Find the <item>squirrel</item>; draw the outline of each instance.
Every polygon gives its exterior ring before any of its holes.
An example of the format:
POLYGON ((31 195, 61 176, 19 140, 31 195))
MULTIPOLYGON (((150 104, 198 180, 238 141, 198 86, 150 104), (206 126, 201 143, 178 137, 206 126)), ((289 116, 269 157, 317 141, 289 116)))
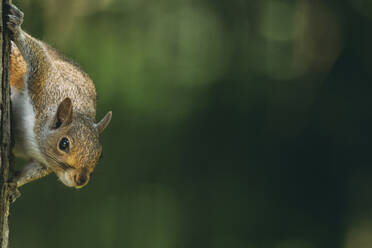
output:
POLYGON ((102 120, 97 123, 95 122, 96 108, 96 92, 93 82, 86 73, 52 48, 44 43, 34 38, 21 29, 24 15, 14 4, 6 4, 6 21, 8 33, 11 40, 10 73, 11 98, 13 118, 13 130, 15 144, 13 150, 15 156, 23 157, 30 161, 11 180, 12 185, 16 188, 54 172, 62 183, 69 187, 81 188, 87 184, 94 169, 99 160, 102 153, 102 146, 99 140, 99 136, 108 125, 112 116, 112 111, 108 112, 102 120))

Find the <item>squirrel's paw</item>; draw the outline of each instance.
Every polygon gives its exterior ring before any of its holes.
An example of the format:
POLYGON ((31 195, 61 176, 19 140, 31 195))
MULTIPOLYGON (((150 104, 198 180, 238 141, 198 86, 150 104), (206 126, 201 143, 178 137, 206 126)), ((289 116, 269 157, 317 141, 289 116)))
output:
POLYGON ((15 5, 11 4, 6 4, 7 14, 6 18, 7 16, 6 22, 7 20, 7 26, 13 35, 18 31, 19 31, 20 27, 23 22, 23 19, 24 15, 22 11, 18 9, 15 5))
POLYGON ((7 184, 9 192, 8 197, 9 197, 9 201, 10 203, 14 203, 21 195, 20 191, 18 189, 17 183, 19 176, 20 171, 14 171, 14 173, 13 177, 10 178, 7 184))
POLYGON ((8 182, 9 195, 8 193, 9 201, 10 203, 14 203, 21 195, 20 191, 18 190, 17 183, 15 182, 8 182))

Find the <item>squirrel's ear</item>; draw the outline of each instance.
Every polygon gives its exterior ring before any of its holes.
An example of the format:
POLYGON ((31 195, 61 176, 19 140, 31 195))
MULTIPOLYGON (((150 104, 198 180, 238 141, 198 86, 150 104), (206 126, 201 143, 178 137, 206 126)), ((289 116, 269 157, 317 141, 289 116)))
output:
POLYGON ((101 134, 108 125, 110 123, 112 116, 112 111, 109 111, 105 116, 100 122, 96 124, 96 128, 97 128, 99 134, 101 134))
POLYGON ((59 128, 59 127, 67 125, 71 123, 72 121, 72 103, 71 99, 67 97, 59 104, 53 123, 52 128, 55 129, 59 128))

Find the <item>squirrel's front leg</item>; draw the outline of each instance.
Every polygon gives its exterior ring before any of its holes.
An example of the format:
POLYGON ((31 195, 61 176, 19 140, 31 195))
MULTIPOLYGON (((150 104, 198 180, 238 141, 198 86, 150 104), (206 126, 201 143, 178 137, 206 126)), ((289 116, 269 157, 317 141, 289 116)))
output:
POLYGON ((47 168, 38 162, 32 161, 23 167, 20 172, 16 172, 18 173, 11 179, 10 180, 8 184, 10 189, 10 202, 13 202, 21 195, 18 189, 20 187, 27 183, 41 178, 51 173, 51 170, 47 168))
POLYGON ((38 92, 39 91, 33 87, 40 87, 44 77, 48 74, 49 68, 53 65, 52 60, 47 51, 47 49, 44 44, 40 41, 32 37, 21 29, 24 14, 15 5, 11 4, 6 4, 7 12, 7 27, 9 31, 9 35, 20 51, 23 57, 27 64, 27 83, 29 88, 32 88, 38 92))
POLYGON ((43 165, 35 161, 32 161, 24 166, 11 181, 13 183, 15 183, 17 188, 22 186, 25 184, 30 182, 41 178, 51 173, 52 171, 43 165))

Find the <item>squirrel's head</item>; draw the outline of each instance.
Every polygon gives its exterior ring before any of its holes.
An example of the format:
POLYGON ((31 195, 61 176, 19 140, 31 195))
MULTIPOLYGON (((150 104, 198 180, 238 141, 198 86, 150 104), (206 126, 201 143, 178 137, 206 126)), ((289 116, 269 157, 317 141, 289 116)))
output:
POLYGON ((88 117, 82 114, 73 111, 73 105, 70 98, 65 98, 59 105, 55 114, 54 118, 50 127, 50 131, 45 139, 45 144, 43 153, 46 161, 49 166, 57 175, 64 185, 71 187, 80 188, 86 185, 90 179, 90 175, 93 171, 101 156, 102 152, 102 146, 99 140, 99 136, 108 125, 113 114, 109 111, 104 118, 100 122, 96 123, 88 117))

